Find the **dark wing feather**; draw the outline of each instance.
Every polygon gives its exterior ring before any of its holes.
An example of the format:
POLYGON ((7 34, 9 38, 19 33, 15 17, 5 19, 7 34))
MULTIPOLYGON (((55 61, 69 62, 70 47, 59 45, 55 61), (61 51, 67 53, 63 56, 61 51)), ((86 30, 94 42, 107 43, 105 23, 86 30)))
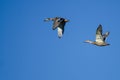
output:
POLYGON ((103 34, 103 39, 105 42, 106 36, 107 38, 110 33, 111 32, 105 32, 107 33, 103 34))

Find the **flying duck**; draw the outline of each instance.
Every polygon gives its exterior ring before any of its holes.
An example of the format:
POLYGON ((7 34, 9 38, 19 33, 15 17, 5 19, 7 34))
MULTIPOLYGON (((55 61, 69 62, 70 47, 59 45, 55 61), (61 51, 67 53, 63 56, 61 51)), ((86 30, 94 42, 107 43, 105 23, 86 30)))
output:
POLYGON ((106 46, 111 45, 105 42, 105 41, 108 36, 110 32, 106 32, 105 34, 102 34, 102 25, 100 23, 96 31, 96 40, 94 41, 86 40, 85 42, 99 46, 106 46))
POLYGON ((66 23, 66 22, 70 21, 64 18, 58 17, 54 17, 56 18, 47 18, 44 20, 45 22, 48 21, 53 21, 53 25, 52 28, 54 31, 57 27, 58 31, 58 37, 61 38, 64 32, 64 27, 66 23))

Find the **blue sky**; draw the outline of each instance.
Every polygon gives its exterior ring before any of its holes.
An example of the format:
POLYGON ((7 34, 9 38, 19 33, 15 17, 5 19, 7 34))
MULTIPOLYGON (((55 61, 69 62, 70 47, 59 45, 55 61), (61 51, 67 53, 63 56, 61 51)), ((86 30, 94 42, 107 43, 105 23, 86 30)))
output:
POLYGON ((120 80, 120 42, 120 36, 119 38, 120 30, 120 0, 0 0, 0 21, 0 48, 1 46, 0 53, 0 80, 120 80), (99 24, 103 24, 103 32, 110 31, 110 34, 106 41, 111 44, 110 46, 100 47, 85 43, 82 43, 86 40, 89 39, 94 41, 95 37, 95 31, 99 24), (71 20, 66 25, 64 35, 60 40, 57 36, 57 30, 53 31, 52 28, 52 22, 44 22, 43 19, 50 17, 55 17, 58 16, 63 17, 71 20))

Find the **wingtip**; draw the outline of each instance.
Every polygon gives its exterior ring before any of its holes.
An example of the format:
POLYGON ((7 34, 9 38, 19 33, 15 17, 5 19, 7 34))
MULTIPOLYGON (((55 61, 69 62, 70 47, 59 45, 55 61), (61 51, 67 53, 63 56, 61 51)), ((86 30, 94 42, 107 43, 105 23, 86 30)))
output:
POLYGON ((102 27, 102 23, 101 25, 100 23, 98 27, 102 27))
POLYGON ((110 33, 108 30, 107 34, 109 35, 110 33))

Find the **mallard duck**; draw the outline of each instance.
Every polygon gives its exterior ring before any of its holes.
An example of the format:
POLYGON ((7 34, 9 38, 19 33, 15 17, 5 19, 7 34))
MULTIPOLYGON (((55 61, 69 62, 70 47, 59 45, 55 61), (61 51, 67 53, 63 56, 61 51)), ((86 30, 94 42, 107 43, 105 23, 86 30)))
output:
POLYGON ((47 22, 45 21, 51 21, 49 20, 53 21, 53 25, 52 28, 54 31, 57 27, 58 31, 58 37, 61 38, 64 32, 64 27, 66 23, 66 22, 70 21, 64 18, 58 17, 54 17, 56 18, 47 18, 43 21, 47 22))
POLYGON ((94 41, 86 40, 85 42, 99 46, 106 46, 111 45, 105 42, 106 38, 106 36, 107 38, 110 32, 106 32, 105 34, 102 34, 102 25, 100 23, 96 31, 96 40, 94 41))

